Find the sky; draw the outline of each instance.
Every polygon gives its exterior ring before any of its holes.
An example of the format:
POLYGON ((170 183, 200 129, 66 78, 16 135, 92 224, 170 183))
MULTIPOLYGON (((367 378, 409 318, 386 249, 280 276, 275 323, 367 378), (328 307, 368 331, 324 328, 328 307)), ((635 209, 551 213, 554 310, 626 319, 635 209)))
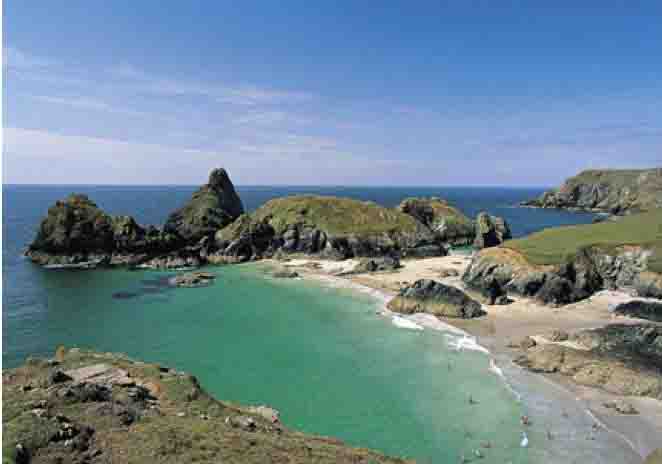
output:
POLYGON ((642 168, 662 165, 662 2, 591 1, 519 2, 512 1, 360 2, 277 2, 73 0, 53 2, 4 1, 3 24, 3 182, 41 184, 202 184, 213 167, 225 167, 236 184, 427 186, 477 185, 550 186, 586 168, 642 168))

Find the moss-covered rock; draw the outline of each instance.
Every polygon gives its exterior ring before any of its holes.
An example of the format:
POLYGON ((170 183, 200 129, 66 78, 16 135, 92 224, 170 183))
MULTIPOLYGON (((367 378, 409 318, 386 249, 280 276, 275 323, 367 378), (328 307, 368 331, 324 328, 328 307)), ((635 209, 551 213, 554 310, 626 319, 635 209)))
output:
POLYGON ((134 361, 122 355, 85 352, 73 349, 60 357, 61 361, 32 359, 17 369, 3 370, 3 463, 10 464, 63 462, 100 464, 110 462, 134 463, 231 462, 253 463, 274 462, 305 463, 309 462, 328 463, 344 462, 403 463, 401 459, 387 457, 365 449, 348 447, 336 439, 313 436, 290 430, 280 423, 278 411, 267 407, 246 407, 217 400, 208 394, 194 376, 158 365, 134 361), (55 368, 66 374, 67 379, 54 384, 48 382, 49 375, 55 368))
POLYGON ((352 257, 393 255, 412 256, 445 255, 444 247, 429 229, 412 217, 399 211, 383 207, 374 203, 345 198, 307 195, 281 197, 270 201, 252 213, 241 217, 234 223, 218 231, 215 236, 216 254, 241 261, 272 255, 276 252, 314 254, 329 258, 342 259, 352 257))
POLYGON ((482 212, 478 214, 475 224, 475 238, 473 243, 474 247, 481 249, 496 246, 501 244, 506 240, 512 238, 510 229, 508 224, 503 218, 495 216, 491 216, 485 212, 482 212))
POLYGON ((430 229, 436 235, 440 241, 453 246, 469 245, 473 242, 475 234, 473 222, 459 210, 451 205, 445 200, 435 197, 429 198, 408 198, 402 201, 398 206, 398 210, 413 217, 430 229))
POLYGON ((219 229, 231 223, 244 212, 243 205, 225 169, 220 168, 212 171, 209 178, 209 182, 194 193, 188 203, 170 215, 164 226, 165 231, 179 236, 188 242, 194 242, 206 236, 211 236, 219 229))

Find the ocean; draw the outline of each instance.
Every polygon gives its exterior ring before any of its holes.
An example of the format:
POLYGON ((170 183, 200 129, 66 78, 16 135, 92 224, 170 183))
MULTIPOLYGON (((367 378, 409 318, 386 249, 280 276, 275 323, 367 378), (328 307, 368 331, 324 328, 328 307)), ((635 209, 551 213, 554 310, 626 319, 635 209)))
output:
MULTIPOLYGON (((178 186, 139 187, 91 186, 9 186, 3 186, 3 368, 19 365, 28 355, 51 355, 58 344, 125 353, 136 358, 159 363, 195 374, 208 391, 221 399, 250 404, 268 404, 281 410, 285 425, 311 433, 338 437, 353 445, 374 448, 385 453, 416 458, 420 462, 457 462, 462 455, 475 458, 474 451, 489 441, 492 447, 482 449, 485 462, 546 462, 543 429, 528 431, 529 447, 522 447, 523 431, 519 419, 528 409, 502 378, 489 370, 489 357, 479 351, 452 349, 453 337, 443 332, 402 329, 376 314, 382 303, 368 294, 309 280, 278 280, 270 277, 264 264, 257 263, 211 268, 218 276, 213 286, 197 289, 172 289, 162 285, 170 273, 144 270, 59 271, 40 269, 21 256, 50 204, 72 192, 85 193, 110 214, 131 214, 142 224, 162 224, 168 213, 185 202, 195 188, 178 186), (469 394, 478 404, 468 402, 469 394)), ((516 237, 547 227, 590 222, 593 215, 515 207, 519 201, 537 196, 544 189, 460 188, 248 187, 237 188, 247 210, 254 209, 271 198, 300 192, 351 197, 393 206, 408 196, 438 196, 446 199, 472 217, 483 209, 507 219, 516 237)), ((543 398, 530 384, 530 397, 543 398)), ((535 400, 544 412, 544 400, 535 400)))

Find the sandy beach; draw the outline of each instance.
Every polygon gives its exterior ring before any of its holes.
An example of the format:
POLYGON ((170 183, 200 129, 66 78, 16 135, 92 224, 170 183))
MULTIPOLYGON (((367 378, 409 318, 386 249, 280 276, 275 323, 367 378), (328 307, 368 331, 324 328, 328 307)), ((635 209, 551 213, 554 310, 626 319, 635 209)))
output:
MULTIPOLYGON (((599 428, 608 432, 610 440, 617 440, 632 452, 633 462, 640 462, 655 449, 662 446, 662 401, 638 397, 620 397, 598 389, 577 385, 564 376, 535 374, 518 368, 512 361, 521 352, 509 346, 527 336, 533 336, 538 343, 550 343, 547 338, 553 330, 560 329, 570 333, 584 329, 596 328, 612 323, 642 322, 635 319, 612 315, 609 307, 632 298, 626 292, 602 291, 583 301, 559 308, 545 306, 529 299, 514 297, 511 304, 503 306, 483 305, 488 315, 472 320, 449 318, 438 319, 434 316, 420 314, 406 317, 405 325, 412 323, 435 329, 453 331, 459 329, 475 337, 478 344, 488 349, 491 357, 503 366, 512 383, 522 382, 526 389, 532 384, 543 385, 547 395, 557 402, 559 411, 574 411, 584 417, 578 417, 578 421, 585 421, 589 429, 599 428), (614 399, 625 399, 640 412, 635 415, 623 415, 606 408, 603 404, 614 399)), ((420 279, 432 279, 464 289, 461 276, 471 260, 471 255, 457 255, 402 261, 402 267, 396 270, 364 274, 349 274, 358 260, 333 261, 304 258, 285 261, 273 261, 274 265, 295 269, 302 277, 321 280, 330 285, 350 287, 370 293, 385 304, 401 287, 420 279)), ((557 442, 554 446, 584 446, 576 438, 568 438, 566 445, 557 442)), ((384 315, 393 316, 385 309, 384 315)))

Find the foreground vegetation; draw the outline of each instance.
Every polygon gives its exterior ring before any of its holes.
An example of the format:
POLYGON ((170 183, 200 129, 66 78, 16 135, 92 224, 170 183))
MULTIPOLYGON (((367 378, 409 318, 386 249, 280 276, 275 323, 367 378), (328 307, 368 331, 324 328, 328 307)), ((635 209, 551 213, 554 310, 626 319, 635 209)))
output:
POLYGON ((609 250, 624 246, 639 246, 650 249, 652 253, 648 260, 648 269, 662 274, 662 210, 654 210, 649 212, 624 217, 614 221, 606 221, 596 224, 561 227, 546 229, 523 238, 505 242, 504 246, 522 253, 530 263, 541 265, 557 265, 569 261, 579 251, 587 247, 597 247, 609 250))

